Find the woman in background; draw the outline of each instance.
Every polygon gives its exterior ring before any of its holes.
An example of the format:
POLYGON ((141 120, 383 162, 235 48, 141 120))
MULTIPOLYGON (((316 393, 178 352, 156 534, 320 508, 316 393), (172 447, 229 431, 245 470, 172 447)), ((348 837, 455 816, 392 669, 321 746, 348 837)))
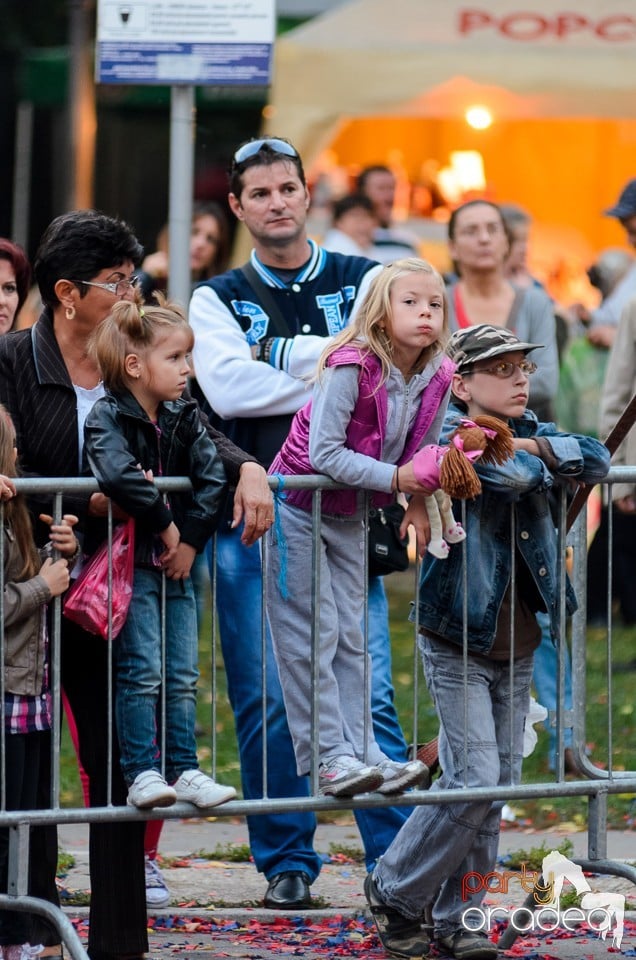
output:
POLYGON ((538 370, 532 381, 529 406, 541 422, 554 420, 552 405, 558 386, 558 357, 554 311, 550 297, 536 286, 518 286, 505 275, 511 240, 500 208, 490 201, 479 199, 466 202, 452 212, 448 225, 449 251, 455 267, 456 276, 448 285, 449 325, 451 331, 485 323, 509 329, 521 340, 541 345, 535 354, 538 370))
MULTIPOLYGON (((230 246, 229 226, 228 219, 220 205, 214 202, 194 204, 190 240, 190 266, 192 283, 194 284, 225 271, 229 260, 230 246)), ((169 270, 168 227, 166 223, 157 237, 157 250, 145 257, 138 275, 140 279, 142 294, 146 301, 156 289, 166 292, 169 270)))
POLYGON ((14 329, 18 314, 26 299, 29 291, 31 276, 31 269, 26 255, 20 246, 5 238, 0 238, 0 336, 14 329))

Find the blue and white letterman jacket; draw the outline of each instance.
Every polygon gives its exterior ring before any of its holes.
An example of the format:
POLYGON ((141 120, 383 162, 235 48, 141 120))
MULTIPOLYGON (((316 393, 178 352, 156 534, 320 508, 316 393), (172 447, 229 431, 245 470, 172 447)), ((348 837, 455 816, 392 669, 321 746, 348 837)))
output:
POLYGON ((251 262, 277 304, 289 327, 289 337, 279 337, 266 311, 240 269, 234 269, 201 284, 195 289, 190 303, 189 320, 195 335, 193 358, 197 381, 212 409, 221 419, 221 429, 267 468, 286 437, 293 416, 308 400, 310 383, 327 337, 335 335, 348 324, 373 278, 382 268, 371 260, 328 252, 309 239, 310 259, 292 280, 285 283, 252 253, 251 262), (267 362, 254 360, 252 348, 270 337, 275 337, 267 362))

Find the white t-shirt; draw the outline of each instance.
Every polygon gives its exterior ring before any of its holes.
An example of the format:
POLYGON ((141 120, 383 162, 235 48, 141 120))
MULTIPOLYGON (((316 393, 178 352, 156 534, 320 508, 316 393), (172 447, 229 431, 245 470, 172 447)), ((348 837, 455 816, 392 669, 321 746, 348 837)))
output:
POLYGON ((79 458, 80 465, 82 461, 84 439, 84 423, 94 403, 105 394, 104 383, 100 380, 98 384, 93 388, 89 389, 73 384, 73 387, 76 394, 77 402, 78 440, 79 458))
MULTIPOLYGON (((95 402, 106 394, 102 380, 93 388, 89 389, 73 384, 74 389, 77 401, 77 416, 78 428, 79 462, 81 466, 82 461, 84 441, 84 426, 87 416, 95 402)), ((81 556, 75 564, 71 573, 72 581, 78 577, 84 564, 83 558, 81 556)), ((76 534, 81 545, 83 538, 81 534, 76 534)))

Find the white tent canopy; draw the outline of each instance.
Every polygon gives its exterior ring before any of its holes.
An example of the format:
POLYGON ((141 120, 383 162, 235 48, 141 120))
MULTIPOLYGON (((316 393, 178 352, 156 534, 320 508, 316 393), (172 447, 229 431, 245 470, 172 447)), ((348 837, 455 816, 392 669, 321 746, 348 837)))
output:
POLYGON ((280 37, 277 47, 268 129, 291 138, 309 163, 333 136, 340 122, 356 117, 398 115, 441 117, 460 116, 468 105, 477 102, 491 107, 499 117, 518 120, 528 117, 636 117, 636 0, 529 0, 477 0, 474 4, 454 0, 353 0, 280 37))

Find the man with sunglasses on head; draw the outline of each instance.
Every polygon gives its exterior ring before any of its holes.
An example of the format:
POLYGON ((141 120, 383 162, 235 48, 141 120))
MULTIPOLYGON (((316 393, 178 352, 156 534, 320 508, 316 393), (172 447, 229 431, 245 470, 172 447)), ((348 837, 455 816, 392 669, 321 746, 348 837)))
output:
MULTIPOLYGON (((281 138, 252 139, 238 148, 231 163, 229 203, 234 214, 247 228, 254 244, 249 263, 199 285, 192 296, 189 319, 195 334, 193 357, 198 382, 210 406, 232 438, 268 468, 288 432, 293 415, 308 399, 308 384, 327 339, 346 326, 380 266, 369 259, 327 252, 307 237, 306 222, 310 199, 300 156, 292 144, 281 138)), ((229 694, 235 716, 240 753, 244 798, 309 796, 309 780, 296 776, 294 755, 269 634, 266 643, 267 721, 267 792, 263 788, 263 726, 261 694, 264 673, 261 630, 261 564, 259 551, 244 548, 239 531, 222 524, 217 535, 217 606, 229 694)), ((321 860, 312 847, 316 821, 311 811, 248 817, 251 850, 258 870, 264 873, 269 883, 264 902, 271 909, 298 909, 311 903, 310 886, 320 871, 321 860)), ((372 695, 374 731, 381 749, 394 760, 407 761, 406 746, 393 704, 387 601, 381 578, 369 579, 369 650, 373 662, 372 695)), ((355 811, 369 869, 389 845, 410 811, 405 807, 355 811)))

